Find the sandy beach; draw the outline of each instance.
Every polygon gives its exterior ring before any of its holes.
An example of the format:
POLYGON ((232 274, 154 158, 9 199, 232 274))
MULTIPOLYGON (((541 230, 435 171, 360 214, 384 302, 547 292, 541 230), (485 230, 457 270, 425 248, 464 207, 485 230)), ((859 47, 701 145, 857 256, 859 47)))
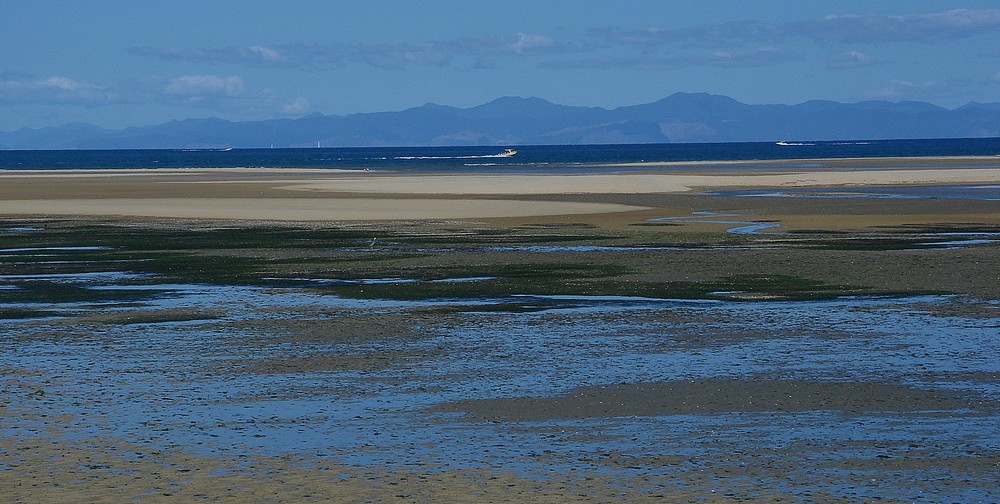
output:
POLYGON ((832 165, 822 169, 770 168, 764 173, 740 171, 735 163, 718 165, 708 174, 680 171, 585 175, 520 174, 516 175, 471 174, 439 175, 376 174, 367 172, 264 169, 229 169, 0 172, 0 215, 101 216, 296 221, 348 221, 515 217, 602 214, 648 210, 647 204, 630 204, 630 196, 682 194, 704 189, 764 187, 789 188, 816 187, 848 187, 929 184, 994 184, 1000 182, 1000 167, 982 166, 983 158, 952 158, 938 162, 976 164, 943 169, 926 167, 927 158, 880 160, 886 166, 857 170, 857 161, 802 160, 796 164, 832 165), (594 202, 594 195, 617 195, 618 202, 594 202), (557 201, 537 197, 546 195, 561 196, 557 201))

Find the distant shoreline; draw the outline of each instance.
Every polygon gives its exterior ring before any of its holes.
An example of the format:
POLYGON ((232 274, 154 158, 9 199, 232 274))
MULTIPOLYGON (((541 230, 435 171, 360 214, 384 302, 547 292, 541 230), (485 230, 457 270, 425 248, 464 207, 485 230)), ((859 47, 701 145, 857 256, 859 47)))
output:
MULTIPOLYGON (((898 156, 876 157, 751 159, 741 160, 722 159, 716 160, 617 162, 602 162, 589 165, 596 168, 634 167, 651 168, 650 172, 656 173, 656 168, 671 168, 670 173, 683 174, 682 170, 675 169, 689 166, 693 168, 692 174, 705 174, 705 167, 720 166, 730 169, 738 167, 787 170, 805 170, 858 169, 863 168, 880 169, 924 167, 942 168, 981 167, 1000 167, 1000 155, 986 156, 898 156)), ((239 167, 208 167, 192 166, 188 167, 135 167, 22 169, 0 168, 0 175, 7 176, 62 175, 87 176, 166 174, 189 174, 199 172, 241 174, 338 174, 356 174, 367 170, 356 168, 255 166, 239 167)), ((493 172, 486 166, 482 171, 471 171, 462 173, 469 175, 489 175, 493 172)), ((374 174, 399 174, 395 169, 376 170, 374 174)), ((566 173, 567 177, 577 173, 566 173)), ((550 175, 564 175, 549 173, 545 172, 550 175)), ((432 172, 426 175, 436 175, 432 172)))

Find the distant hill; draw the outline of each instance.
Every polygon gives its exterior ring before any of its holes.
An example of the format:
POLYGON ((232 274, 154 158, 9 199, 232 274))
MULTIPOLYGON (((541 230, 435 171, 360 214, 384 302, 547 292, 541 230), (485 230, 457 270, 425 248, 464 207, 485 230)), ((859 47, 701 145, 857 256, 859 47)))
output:
POLYGON ((296 119, 233 122, 215 118, 174 121, 162 124, 113 130, 78 123, 56 127, 0 132, 0 149, 222 148, 393 146, 577 144, 877 139, 1000 137, 1000 103, 971 103, 953 110, 921 102, 869 101, 849 104, 827 101, 811 101, 796 105, 747 105, 728 97, 701 93, 678 93, 653 103, 609 109, 559 105, 537 98, 505 97, 468 109, 431 104, 396 112, 364 113, 341 116, 314 114, 296 119))

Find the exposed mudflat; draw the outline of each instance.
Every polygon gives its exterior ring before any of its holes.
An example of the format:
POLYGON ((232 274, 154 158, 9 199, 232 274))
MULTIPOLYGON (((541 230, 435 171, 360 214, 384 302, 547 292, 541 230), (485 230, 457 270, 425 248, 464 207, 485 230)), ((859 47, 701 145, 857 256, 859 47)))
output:
MULTIPOLYGON (((8 222, 0 233, 0 487, 13 502, 287 502, 332 501, 562 502, 572 501, 701 502, 996 502, 1000 465, 999 256, 996 242, 943 246, 920 245, 953 232, 995 233, 994 228, 945 216, 933 226, 733 235, 720 225, 653 221, 644 213, 629 225, 569 222, 482 223, 460 221, 366 225, 279 227, 257 223, 215 223, 28 220, 8 222)), ((720 212, 737 198, 707 199, 704 211, 720 212)), ((796 202, 772 208, 778 214, 802 210, 796 202)))
POLYGON ((954 391, 937 391, 880 383, 806 381, 802 380, 732 379, 716 379, 607 385, 576 388, 563 396, 467 400, 436 406, 430 410, 440 412, 463 412, 473 418, 484 420, 537 421, 607 417, 712 414, 742 412, 794 412, 832 410, 850 414, 883 412, 887 413, 951 411, 965 409, 995 409, 998 405, 954 391))

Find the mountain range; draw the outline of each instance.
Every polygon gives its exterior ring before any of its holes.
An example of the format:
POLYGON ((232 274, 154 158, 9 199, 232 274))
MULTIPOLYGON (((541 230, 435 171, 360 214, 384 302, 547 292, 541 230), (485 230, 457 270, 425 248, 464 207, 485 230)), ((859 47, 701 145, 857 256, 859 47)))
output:
POLYGON ((299 118, 236 122, 215 118, 189 119, 148 126, 108 129, 81 123, 0 133, 0 149, 263 148, 272 147, 326 147, 488 145, 506 146, 531 145, 824 140, 1000 137, 1000 103, 970 103, 953 110, 922 102, 869 101, 854 103, 811 101, 795 105, 748 105, 725 96, 697 93, 677 93, 656 102, 612 109, 560 105, 538 98, 503 97, 479 106, 463 109, 433 103, 396 112, 362 113, 339 116, 314 114, 299 118))

